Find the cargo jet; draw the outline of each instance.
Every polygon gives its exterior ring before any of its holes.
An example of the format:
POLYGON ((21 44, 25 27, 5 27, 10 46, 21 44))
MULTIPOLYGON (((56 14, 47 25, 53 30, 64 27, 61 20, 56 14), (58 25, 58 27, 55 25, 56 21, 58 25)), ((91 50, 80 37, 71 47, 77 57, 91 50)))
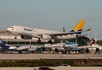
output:
POLYGON ((52 42, 53 38, 54 40, 59 39, 59 40, 72 39, 78 37, 80 37, 85 36, 80 33, 84 32, 89 31, 92 29, 90 28, 84 31, 82 31, 84 27, 85 21, 86 20, 82 20, 69 32, 63 32, 48 30, 42 29, 29 27, 23 26, 12 26, 8 28, 7 27, 7 31, 12 32, 14 35, 15 33, 15 39, 17 39, 17 35, 21 35, 21 39, 27 39, 38 38, 37 42, 42 42, 42 40, 48 40, 48 42, 52 42))

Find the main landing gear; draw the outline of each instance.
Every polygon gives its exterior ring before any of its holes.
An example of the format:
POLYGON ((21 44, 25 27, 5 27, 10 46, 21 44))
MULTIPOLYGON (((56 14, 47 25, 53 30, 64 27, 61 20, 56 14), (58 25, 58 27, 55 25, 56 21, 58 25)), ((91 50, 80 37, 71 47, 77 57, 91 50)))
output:
MULTIPOLYGON (((52 39, 48 40, 47 44, 48 43, 52 44, 52 39)), ((40 38, 36 41, 39 43, 41 43, 41 39, 40 38)))

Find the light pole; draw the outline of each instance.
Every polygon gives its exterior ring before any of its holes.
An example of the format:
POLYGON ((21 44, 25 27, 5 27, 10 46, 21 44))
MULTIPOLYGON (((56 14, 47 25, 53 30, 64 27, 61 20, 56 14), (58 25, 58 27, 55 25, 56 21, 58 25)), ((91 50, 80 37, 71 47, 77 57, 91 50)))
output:
POLYGON ((77 43, 77 33, 76 36, 75 42, 77 43))
POLYGON ((8 44, 8 32, 4 32, 6 33, 6 44, 8 44))
POLYGON ((30 39, 30 47, 31 49, 31 45, 32 39, 30 39))
POLYGON ((96 37, 97 33, 95 33, 95 45, 96 43, 96 37))

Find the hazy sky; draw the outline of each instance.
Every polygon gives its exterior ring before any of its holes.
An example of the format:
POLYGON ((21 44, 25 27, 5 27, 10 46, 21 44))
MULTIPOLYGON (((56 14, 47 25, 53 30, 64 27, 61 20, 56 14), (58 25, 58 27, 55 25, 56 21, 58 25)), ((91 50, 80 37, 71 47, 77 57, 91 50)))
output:
POLYGON ((98 38, 102 39, 102 33, 101 29, 102 25, 102 0, 0 0, 0 29, 2 29, 6 30, 6 28, 12 25, 22 25, 26 26, 42 28, 46 29, 62 31, 62 27, 65 27, 66 29, 66 31, 70 31, 79 21, 83 19, 86 20, 85 28, 84 29, 90 28, 91 26, 92 30, 89 32, 93 34, 89 36, 92 37, 94 37, 96 32, 97 34, 97 38, 98 38))

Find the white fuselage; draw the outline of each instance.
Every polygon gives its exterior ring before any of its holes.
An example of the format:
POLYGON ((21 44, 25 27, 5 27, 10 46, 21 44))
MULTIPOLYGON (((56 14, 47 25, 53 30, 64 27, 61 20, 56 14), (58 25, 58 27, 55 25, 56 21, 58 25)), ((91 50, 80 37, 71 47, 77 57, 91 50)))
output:
POLYGON ((16 34, 25 35, 25 34, 28 35, 40 34, 44 34, 55 33, 57 32, 58 34, 58 31, 54 31, 42 29, 34 28, 27 27, 21 26, 12 26, 15 28, 11 29, 13 28, 7 28, 7 30, 12 32, 16 34))
POLYGON ((69 47, 74 48, 78 48, 78 44, 69 44, 61 43, 57 43, 55 44, 45 44, 45 47, 69 47))
MULTIPOLYGON (((63 32, 49 30, 41 29, 28 27, 22 26, 12 26, 9 28, 7 28, 7 30, 15 34, 16 35, 26 35, 34 37, 35 36, 42 34, 52 34, 55 33, 53 34, 57 33, 61 33, 63 32)), ((55 37, 55 39, 69 39, 76 38, 76 34, 71 34, 73 35, 63 35, 59 36, 61 35, 55 37)))

